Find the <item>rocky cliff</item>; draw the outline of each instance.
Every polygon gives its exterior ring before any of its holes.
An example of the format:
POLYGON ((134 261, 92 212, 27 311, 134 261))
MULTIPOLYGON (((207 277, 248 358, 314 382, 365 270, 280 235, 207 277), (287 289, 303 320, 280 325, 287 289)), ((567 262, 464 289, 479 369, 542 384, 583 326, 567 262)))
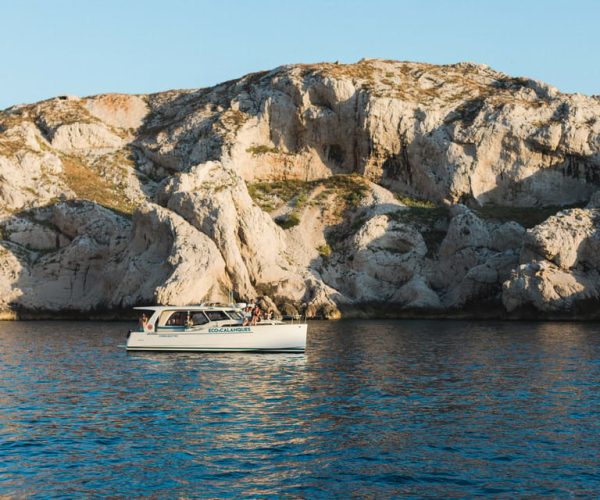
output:
POLYGON ((445 66, 365 59, 353 65, 327 64, 285 66, 200 90, 172 91, 149 95, 103 95, 86 98, 64 96, 30 105, 19 105, 0 112, 0 310, 7 314, 38 316, 68 311, 83 314, 122 310, 144 303, 185 304, 224 299, 232 289, 240 301, 264 297, 285 312, 330 317, 358 315, 481 315, 503 317, 597 317, 600 292, 599 227, 600 187, 600 98, 564 94, 541 82, 508 76, 484 66, 465 63, 445 66))

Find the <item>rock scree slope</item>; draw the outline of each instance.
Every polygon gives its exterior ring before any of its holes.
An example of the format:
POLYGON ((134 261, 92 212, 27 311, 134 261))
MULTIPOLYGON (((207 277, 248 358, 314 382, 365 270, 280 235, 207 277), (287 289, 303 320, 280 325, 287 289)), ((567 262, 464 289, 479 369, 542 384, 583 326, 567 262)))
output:
POLYGON ((302 313, 309 317, 410 316, 592 318, 600 316, 600 97, 566 94, 535 80, 508 76, 481 65, 465 63, 444 66, 384 60, 362 60, 355 64, 288 65, 207 88, 136 95, 63 96, 34 104, 14 106, 0 112, 0 313, 5 317, 117 314, 135 305, 154 303, 185 304, 224 300, 232 289, 237 300, 263 300, 285 314, 302 313))

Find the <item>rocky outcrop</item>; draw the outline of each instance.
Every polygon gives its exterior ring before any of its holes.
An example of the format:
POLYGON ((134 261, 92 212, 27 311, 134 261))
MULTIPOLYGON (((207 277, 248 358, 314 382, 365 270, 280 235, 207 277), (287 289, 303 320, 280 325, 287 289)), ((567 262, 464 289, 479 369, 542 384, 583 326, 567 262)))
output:
POLYGON ((331 318, 356 314, 474 314, 506 316, 550 314, 587 318, 599 298, 598 215, 600 180, 600 99, 563 93, 543 83, 502 74, 485 66, 466 63, 443 66, 383 60, 364 60, 352 65, 326 64, 284 66, 205 89, 165 92, 144 96, 110 94, 84 98, 65 96, 0 112, 0 310, 29 312, 118 310, 146 302, 185 304, 227 298, 231 289, 239 300, 260 300, 283 310, 331 318))
POLYGON ((169 209, 181 215, 215 243, 224 259, 230 277, 236 290, 245 296, 254 294, 252 283, 276 283, 285 278, 285 244, 283 232, 267 214, 254 205, 249 195, 244 182, 235 171, 228 169, 218 162, 208 162, 194 167, 188 173, 182 174, 168 181, 160 195, 169 209))
MULTIPOLYGON (((329 263, 323 275, 326 282, 355 302, 397 302, 402 296, 398 297, 398 291, 417 274, 427 248, 419 231, 410 225, 393 220, 387 215, 374 215, 346 243, 346 249, 337 257, 337 261, 329 263)), ((406 298, 407 302, 413 298, 406 298)))
POLYGON ((196 230, 180 217, 161 207, 149 205, 140 208, 131 221, 94 203, 76 202, 59 204, 33 212, 30 219, 11 220, 4 228, 6 238, 1 251, 0 281, 9 285, 1 297, 4 306, 27 311, 88 311, 126 308, 144 302, 179 304, 193 303, 213 296, 220 286, 228 283, 224 270, 224 263, 214 243, 205 235, 196 230))
POLYGON ((511 272, 511 276, 503 285, 503 302, 508 312, 528 308, 549 313, 560 313, 567 317, 577 313, 587 316, 598 317, 597 304, 600 294, 600 259, 598 255, 600 236, 600 210, 595 208, 566 210, 550 218, 527 232, 521 252, 521 265, 511 272))
POLYGON ((600 291, 600 281, 597 272, 590 273, 577 270, 566 271, 545 261, 523 264, 516 269, 510 279, 504 283, 503 303, 509 312, 521 309, 528 309, 550 314, 549 318, 555 317, 554 313, 562 313, 563 317, 572 317, 579 313, 583 313, 581 316, 598 317, 597 308, 597 303, 600 291), (590 311, 578 311, 578 309, 591 303, 590 311))
POLYGON ((577 95, 567 96, 548 86, 526 79, 512 78, 480 65, 464 64, 445 66, 370 60, 351 65, 288 66, 181 97, 177 113, 156 114, 153 123, 156 132, 143 138, 140 145, 159 164, 177 170, 208 160, 227 159, 247 178, 321 178, 333 173, 358 172, 381 184, 436 201, 474 199, 478 202, 525 206, 588 201, 597 181, 600 121, 596 121, 600 108, 597 100, 577 95), (181 106, 190 100, 197 103, 190 113, 183 113, 181 106))

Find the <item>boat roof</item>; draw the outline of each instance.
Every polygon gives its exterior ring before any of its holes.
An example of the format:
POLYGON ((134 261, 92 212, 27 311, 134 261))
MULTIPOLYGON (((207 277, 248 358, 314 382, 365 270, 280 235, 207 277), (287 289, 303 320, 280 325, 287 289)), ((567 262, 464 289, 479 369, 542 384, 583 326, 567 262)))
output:
POLYGON ((237 310, 241 309, 245 306, 241 304, 219 305, 213 305, 202 304, 198 305, 176 306, 137 306, 132 309, 139 310, 149 310, 157 312, 168 311, 218 311, 237 310))

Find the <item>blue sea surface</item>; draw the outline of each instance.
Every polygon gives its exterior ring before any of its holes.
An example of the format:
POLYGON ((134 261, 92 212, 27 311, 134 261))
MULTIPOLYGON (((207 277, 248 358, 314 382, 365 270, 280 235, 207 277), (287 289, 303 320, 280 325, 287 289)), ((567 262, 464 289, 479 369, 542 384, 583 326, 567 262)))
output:
POLYGON ((307 354, 126 353, 123 345, 129 324, 109 322, 0 322, 0 495, 12 497, 55 498, 100 496, 309 498, 388 497, 467 498, 478 496, 514 497, 591 498, 600 496, 600 325, 596 323, 545 323, 441 321, 403 321, 310 322, 307 354))

